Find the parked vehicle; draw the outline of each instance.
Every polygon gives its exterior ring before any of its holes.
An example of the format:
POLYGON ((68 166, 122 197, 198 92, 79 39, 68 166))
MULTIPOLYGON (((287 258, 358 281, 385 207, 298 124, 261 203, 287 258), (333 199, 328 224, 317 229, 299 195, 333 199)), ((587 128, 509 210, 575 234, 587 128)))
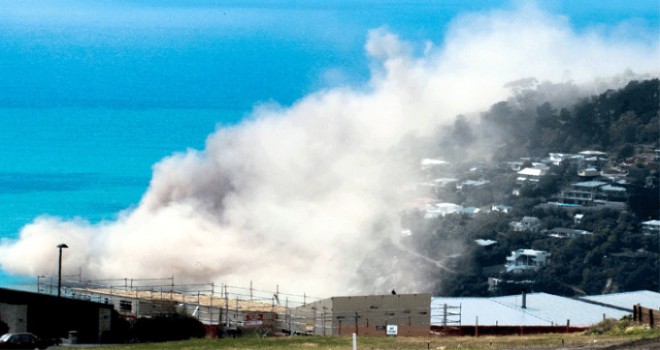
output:
POLYGON ((0 349, 46 349, 50 344, 37 336, 31 333, 24 332, 22 333, 6 333, 0 337, 0 349))

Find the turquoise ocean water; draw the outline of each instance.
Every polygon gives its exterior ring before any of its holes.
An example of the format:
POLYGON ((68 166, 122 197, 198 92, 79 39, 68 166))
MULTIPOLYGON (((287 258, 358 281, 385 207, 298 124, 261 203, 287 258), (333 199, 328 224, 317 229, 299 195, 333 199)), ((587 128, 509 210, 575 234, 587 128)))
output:
MULTIPOLYGON (((210 109, 119 109, 97 108, 0 108, 0 211, 0 237, 14 240, 22 227, 43 214, 69 219, 76 217, 95 222, 114 219, 119 212, 137 204, 149 184, 152 165, 167 156, 190 148, 203 149, 205 138, 218 127, 237 122, 245 111, 210 109)), ((0 276, 0 285, 30 282, 34 277, 8 276, 4 274, 0 276)))
POLYGON ((3 237, 13 238, 22 226, 40 215, 52 215, 64 218, 81 217, 94 222, 110 219, 119 211, 137 203, 149 183, 152 165, 172 153, 184 151, 188 148, 203 149, 205 139, 216 127, 238 120, 241 112, 229 110, 68 108, 0 109, 0 171, 0 231, 3 237))

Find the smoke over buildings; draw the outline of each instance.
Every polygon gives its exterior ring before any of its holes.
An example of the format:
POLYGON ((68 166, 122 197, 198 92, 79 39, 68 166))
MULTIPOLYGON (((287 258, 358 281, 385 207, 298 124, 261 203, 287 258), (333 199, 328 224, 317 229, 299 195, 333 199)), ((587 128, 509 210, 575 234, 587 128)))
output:
POLYGON ((481 111, 511 95, 511 81, 561 82, 587 94, 628 81, 625 74, 657 74, 658 47, 595 31, 572 32, 568 19, 524 6, 515 10, 466 15, 452 22, 446 38, 435 46, 428 43, 422 55, 415 54, 415 45, 382 28, 370 31, 365 48, 373 64, 371 80, 364 86, 332 88, 303 97, 291 106, 258 105, 249 118, 234 126, 221 128, 207 138, 205 149, 176 153, 155 165, 150 185, 138 206, 121 213, 116 221, 95 224, 42 216, 21 230, 19 239, 0 244, 0 266, 10 273, 36 275, 52 272, 57 243, 66 242, 71 248, 65 254, 65 267, 98 278, 174 276, 178 281, 212 281, 246 285, 248 281, 316 296, 357 292, 424 291, 427 271, 440 267, 397 247, 400 211, 410 199, 404 187, 416 178, 420 161, 401 149, 409 138, 430 136, 437 127, 452 124, 457 114, 481 111))

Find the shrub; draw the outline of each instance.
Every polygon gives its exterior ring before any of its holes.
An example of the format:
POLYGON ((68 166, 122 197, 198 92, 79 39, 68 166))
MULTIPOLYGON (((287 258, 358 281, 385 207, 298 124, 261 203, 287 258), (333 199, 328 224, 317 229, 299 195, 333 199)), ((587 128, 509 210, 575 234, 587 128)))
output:
POLYGON ((202 323, 198 320, 192 317, 178 314, 165 314, 151 318, 140 318, 134 323, 132 328, 133 338, 141 342, 157 342, 179 340, 183 340, 191 338, 200 338, 205 336, 205 329, 202 323))
POLYGON ((618 329, 618 321, 614 319, 606 319, 589 328, 586 332, 587 335, 599 335, 611 332, 614 330, 618 329))

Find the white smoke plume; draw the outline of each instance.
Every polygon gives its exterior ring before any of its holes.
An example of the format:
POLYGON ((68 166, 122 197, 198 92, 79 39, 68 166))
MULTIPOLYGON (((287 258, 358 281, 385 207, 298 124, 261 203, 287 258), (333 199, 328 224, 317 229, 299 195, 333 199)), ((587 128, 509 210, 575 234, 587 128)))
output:
POLYGON ((369 33, 365 51, 373 60, 372 77, 367 86, 335 88, 306 96, 290 107, 258 106, 249 118, 237 125, 220 129, 208 138, 205 149, 172 155, 156 165, 149 188, 136 208, 123 212, 116 221, 90 224, 82 220, 65 221, 51 217, 41 217, 23 228, 17 240, 4 240, 0 246, 0 266, 10 273, 34 275, 52 273, 57 243, 68 242, 64 266, 76 272, 82 268, 86 276, 105 278, 174 276, 178 281, 220 282, 246 286, 250 279, 262 287, 279 285, 286 290, 317 296, 343 295, 358 292, 386 292, 394 287, 399 291, 422 292, 425 287, 423 262, 395 263, 396 249, 379 250, 398 234, 399 211, 407 200, 403 185, 414 180, 420 160, 401 157, 396 148, 408 135, 428 136, 437 126, 452 122, 456 114, 483 110, 511 94, 506 83, 531 76, 539 81, 565 82, 571 80, 577 85, 604 88, 602 77, 620 76, 625 70, 657 76, 659 51, 657 41, 651 45, 597 32, 574 32, 567 19, 524 5, 514 10, 472 14, 456 19, 438 47, 428 44, 421 57, 414 56, 414 45, 381 28, 369 33), (372 267, 367 274, 357 272, 365 264, 372 267))

